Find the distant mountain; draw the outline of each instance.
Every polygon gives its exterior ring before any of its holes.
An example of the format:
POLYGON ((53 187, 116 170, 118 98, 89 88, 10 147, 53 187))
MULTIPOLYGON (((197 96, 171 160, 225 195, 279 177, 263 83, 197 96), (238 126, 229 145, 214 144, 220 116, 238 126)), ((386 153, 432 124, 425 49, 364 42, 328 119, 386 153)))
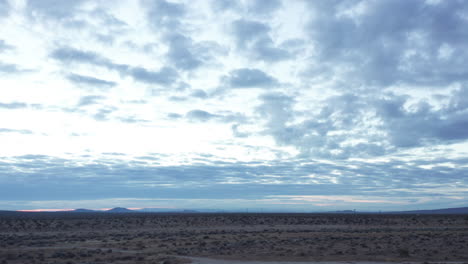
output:
POLYGON ((117 208, 113 208, 105 211, 103 212, 114 213, 126 213, 135 212, 135 211, 125 208, 119 207, 115 207, 117 208))
MULTIPOLYGON (((243 213, 244 211, 213 209, 187 209, 165 208, 145 208, 133 210, 121 207, 118 207, 107 210, 94 210, 81 208, 68 211, 62 211, 56 212, 52 211, 46 212, 45 211, 39 212, 17 211, 0 210, 0 215, 32 214, 35 213, 188 213, 243 213)), ((468 214, 468 207, 460 207, 458 208, 449 208, 426 210, 397 211, 383 211, 375 212, 368 211, 364 212, 352 210, 310 212, 308 213, 333 214, 408 214, 468 214)), ((283 211, 276 211, 272 210, 266 211, 260 210, 262 211, 249 211, 253 213, 294 213, 294 211, 287 212, 283 211)))
POLYGON ((81 209, 77 209, 70 211, 72 212, 83 213, 92 212, 96 212, 95 210, 85 209, 79 208, 81 209))
POLYGON ((169 208, 142 208, 135 211, 142 212, 147 212, 170 213, 190 212, 198 212, 194 210, 177 209, 169 208))
POLYGON ((175 212, 176 210, 177 209, 165 208, 141 208, 143 209, 138 209, 134 211, 149 213, 158 212, 156 213, 162 212, 166 213, 167 212, 175 212))
POLYGON ((139 212, 156 213, 219 213, 226 212, 225 210, 215 209, 186 209, 168 208, 141 208, 143 209, 134 210, 139 212))
POLYGON ((399 212, 391 212, 394 213, 413 214, 468 214, 468 207, 461 207, 459 208, 447 208, 443 209, 423 210, 403 211, 399 212))
POLYGON ((343 214, 352 214, 361 213, 363 212, 358 212, 355 210, 341 210, 339 211, 328 211, 324 213, 328 213, 343 214))

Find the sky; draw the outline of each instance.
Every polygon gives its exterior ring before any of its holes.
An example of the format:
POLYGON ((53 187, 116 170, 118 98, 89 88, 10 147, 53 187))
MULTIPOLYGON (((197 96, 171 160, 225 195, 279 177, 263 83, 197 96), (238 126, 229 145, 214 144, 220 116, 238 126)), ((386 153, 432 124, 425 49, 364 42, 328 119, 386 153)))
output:
POLYGON ((233 210, 313 211, 352 210, 401 210, 461 207, 468 205, 468 4, 461 0, 442 1, 430 0, 186 0, 91 0, 0 0, 0 193, 0 209, 10 210, 131 207, 136 208, 203 208, 233 210))

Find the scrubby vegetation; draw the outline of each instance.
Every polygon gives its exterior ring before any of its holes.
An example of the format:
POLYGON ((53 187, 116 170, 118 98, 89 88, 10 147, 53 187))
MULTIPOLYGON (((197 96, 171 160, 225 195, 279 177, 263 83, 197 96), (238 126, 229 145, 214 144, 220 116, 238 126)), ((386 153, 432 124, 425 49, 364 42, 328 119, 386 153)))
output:
POLYGON ((148 213, 128 214, 64 213, 19 213, 0 216, 0 263, 181 263, 185 261, 177 256, 201 256, 231 259, 294 260, 336 260, 419 261, 463 261, 468 259, 468 221, 465 215, 419 215, 305 214, 152 214, 148 213))

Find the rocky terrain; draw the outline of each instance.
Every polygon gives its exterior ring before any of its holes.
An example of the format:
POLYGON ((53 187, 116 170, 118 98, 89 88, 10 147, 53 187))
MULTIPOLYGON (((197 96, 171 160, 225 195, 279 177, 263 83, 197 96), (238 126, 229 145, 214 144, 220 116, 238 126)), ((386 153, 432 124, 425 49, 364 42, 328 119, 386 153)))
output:
POLYGON ((229 260, 290 261, 347 261, 436 262, 440 263, 453 262, 468 263, 468 215, 432 215, 338 214, 172 214, 138 213, 107 214, 91 213, 0 213, 0 264, 25 263, 167 263, 187 263, 191 260, 182 257, 205 257, 229 260))

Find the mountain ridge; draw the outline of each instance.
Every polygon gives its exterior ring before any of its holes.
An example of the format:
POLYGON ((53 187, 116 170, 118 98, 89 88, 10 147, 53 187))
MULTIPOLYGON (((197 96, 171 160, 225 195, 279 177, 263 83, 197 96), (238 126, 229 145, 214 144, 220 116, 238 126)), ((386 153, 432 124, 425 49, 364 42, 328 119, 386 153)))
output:
MULTIPOLYGON (((152 208, 130 209, 122 207, 116 207, 105 210, 96 210, 83 208, 79 208, 68 211, 55 211, 51 210, 47 211, 36 211, 37 213, 44 212, 80 213, 243 213, 246 211, 232 210, 210 209, 185 209, 163 208, 152 208)), ((359 214, 468 214, 468 207, 456 207, 452 208, 446 208, 434 209, 418 210, 396 211, 362 211, 350 210, 328 211, 318 211, 302 212, 302 213, 318 213, 346 214, 350 214, 354 213, 359 214)), ((0 214, 17 213, 35 213, 34 211, 20 210, 0 210, 0 214)), ((262 211, 251 210, 250 213, 300 213, 301 212, 271 211, 266 212, 262 211)))

